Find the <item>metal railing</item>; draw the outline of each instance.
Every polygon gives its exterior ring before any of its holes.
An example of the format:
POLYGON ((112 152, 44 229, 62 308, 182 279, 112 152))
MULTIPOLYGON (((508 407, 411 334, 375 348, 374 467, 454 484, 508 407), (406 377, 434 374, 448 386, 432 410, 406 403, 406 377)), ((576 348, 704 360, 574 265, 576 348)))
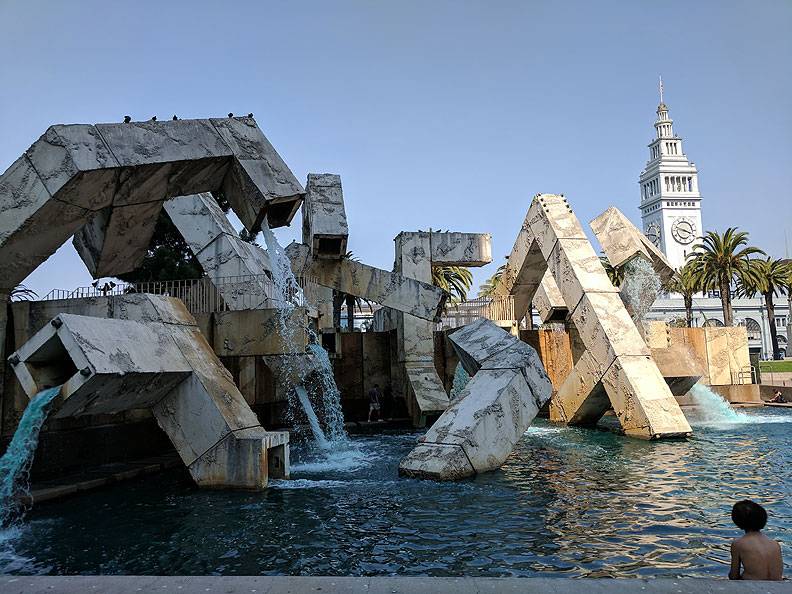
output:
MULTIPOLYGON (((68 290, 62 289, 54 289, 44 296, 42 300, 57 300, 80 299, 137 293, 145 293, 169 296, 182 300, 189 311, 194 314, 247 309, 255 309, 275 307, 277 300, 273 281, 267 274, 217 278, 205 277, 194 279, 129 283, 119 281, 96 286, 82 287, 68 290)), ((311 277, 298 279, 299 290, 293 289, 287 292, 288 301, 300 308, 313 303, 318 292, 317 286, 311 277)))
POLYGON ((494 321, 514 321, 514 298, 510 296, 497 296, 473 299, 460 303, 447 305, 446 310, 441 317, 440 328, 454 328, 462 326, 482 318, 494 321))

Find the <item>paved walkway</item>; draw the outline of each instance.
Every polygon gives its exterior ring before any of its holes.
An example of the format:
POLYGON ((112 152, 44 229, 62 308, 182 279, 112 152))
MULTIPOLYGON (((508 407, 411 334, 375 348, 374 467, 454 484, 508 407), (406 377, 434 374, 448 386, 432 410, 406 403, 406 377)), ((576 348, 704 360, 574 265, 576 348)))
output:
POLYGON ((154 592, 240 594, 298 594, 319 592, 323 594, 357 593, 368 594, 482 594, 510 593, 518 594, 595 594, 616 592, 649 594, 662 593, 726 594, 735 593, 775 594, 792 592, 792 582, 731 582, 727 580, 703 579, 661 579, 637 580, 538 578, 424 578, 376 577, 372 578, 336 577, 180 577, 114 576, 79 577, 16 577, 0 576, 0 593, 29 594, 85 594, 89 593, 137 594, 141 592, 154 592))

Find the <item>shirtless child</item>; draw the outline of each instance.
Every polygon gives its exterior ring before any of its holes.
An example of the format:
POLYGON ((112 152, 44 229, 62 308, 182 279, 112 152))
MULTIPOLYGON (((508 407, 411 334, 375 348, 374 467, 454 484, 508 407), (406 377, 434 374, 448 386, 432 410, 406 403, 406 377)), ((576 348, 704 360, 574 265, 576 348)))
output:
POLYGON ((744 500, 736 503, 733 507, 731 517, 735 524, 740 528, 745 531, 745 535, 733 541, 731 545, 731 568, 729 574, 729 580, 782 580, 783 566, 780 545, 775 541, 770 539, 761 532, 767 521, 767 513, 763 507, 749 500, 744 500), (742 574, 740 570, 742 565, 742 574))

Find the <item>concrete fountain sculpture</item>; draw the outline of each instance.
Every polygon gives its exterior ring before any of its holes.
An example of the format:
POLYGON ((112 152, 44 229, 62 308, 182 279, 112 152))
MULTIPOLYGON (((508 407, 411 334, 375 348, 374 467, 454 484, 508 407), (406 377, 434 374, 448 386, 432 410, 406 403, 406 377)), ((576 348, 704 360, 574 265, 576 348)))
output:
MULTIPOLYGON (((164 201, 172 197, 199 192, 221 191, 248 230, 258 230, 264 221, 272 228, 290 223, 305 192, 254 121, 253 117, 111 124, 52 126, 0 178, 0 293, 7 293, 75 233, 74 245, 94 277, 117 274, 136 269, 145 254, 164 201)), ((186 311, 166 319, 138 305, 123 310, 133 312, 123 326, 138 339, 105 344, 111 334, 96 334, 100 344, 74 358, 88 361, 107 346, 117 347, 119 364, 106 366, 105 373, 97 373, 89 364, 79 368, 87 373, 62 378, 85 387, 68 396, 75 398, 66 410, 82 415, 81 394, 92 394, 93 406, 124 409, 131 394, 140 394, 141 384, 159 401, 147 400, 199 484, 253 488, 266 487, 267 450, 271 447, 282 448, 282 474, 288 473, 288 435, 265 432, 186 311), (174 345, 169 351, 168 368, 157 371, 157 361, 141 360, 141 366, 126 367, 142 336, 157 340, 169 335, 174 345), (151 375, 174 379, 183 373, 188 377, 171 390, 150 382, 151 375), (110 379, 132 375, 118 385, 124 390, 104 394, 102 386, 110 379), (181 413, 178 430, 168 426, 169 415, 174 419, 181 413), (199 411, 209 414, 206 426, 199 411), (90 382, 79 382, 79 377, 90 378, 90 382)), ((115 321, 87 318, 67 324, 61 320, 38 335, 16 355, 18 374, 27 369, 58 367, 72 356, 67 348, 36 348, 89 335, 92 328, 119 327, 115 321), (69 328, 79 326, 80 332, 70 333, 69 328)), ((26 391, 41 386, 27 378, 26 391)), ((257 258, 251 251, 238 261, 257 258)), ((5 307, 0 326, 5 331, 5 307)))
POLYGON ((613 408, 626 435, 649 439, 688 435, 691 429, 652 358, 651 353, 621 301, 617 290, 610 282, 598 258, 566 199, 559 195, 541 194, 534 198, 508 260, 507 266, 498 288, 499 294, 514 295, 517 317, 525 314, 547 271, 551 272, 569 315, 586 349, 554 398, 551 407, 556 419, 572 424, 595 424, 609 408, 613 408))

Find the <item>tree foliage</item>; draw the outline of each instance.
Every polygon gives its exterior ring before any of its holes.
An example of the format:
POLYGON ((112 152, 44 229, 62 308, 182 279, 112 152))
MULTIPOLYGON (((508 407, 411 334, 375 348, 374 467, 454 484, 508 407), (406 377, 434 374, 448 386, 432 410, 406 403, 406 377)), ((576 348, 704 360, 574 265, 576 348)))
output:
POLYGON ((748 245, 748 234, 733 227, 727 229, 722 235, 715 231, 708 231, 702 239, 702 243, 693 246, 691 265, 701 285, 702 290, 716 290, 720 292, 725 325, 732 326, 733 320, 731 288, 737 279, 749 284, 755 282, 758 275, 758 268, 752 265, 752 256, 765 254, 761 249, 748 245))

